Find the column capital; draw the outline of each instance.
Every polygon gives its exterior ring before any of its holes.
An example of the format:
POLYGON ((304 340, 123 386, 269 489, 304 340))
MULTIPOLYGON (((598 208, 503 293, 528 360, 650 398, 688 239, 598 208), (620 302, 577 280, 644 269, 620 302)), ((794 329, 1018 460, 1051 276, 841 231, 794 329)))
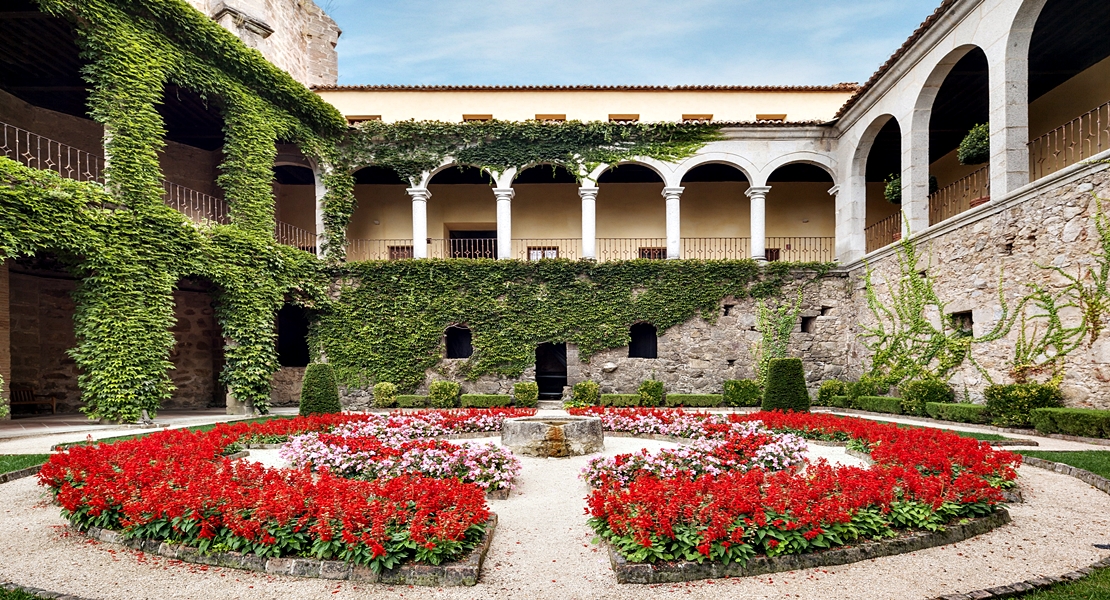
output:
POLYGON ((597 197, 600 188, 594 187, 579 187, 578 192, 579 196, 584 200, 588 199, 591 200, 596 200, 596 195, 597 197))
POLYGON ((838 195, 841 189, 839 185, 835 185, 827 191, 829 194, 834 197, 838 195))
POLYGON ((419 200, 426 201, 431 197, 431 192, 426 188, 407 188, 406 191, 412 198, 415 201, 419 200))
POLYGON ((771 191, 771 186, 753 186, 748 189, 745 193, 749 198, 756 195, 761 196, 765 196, 771 191))
POLYGON ((507 201, 512 199, 515 195, 515 189, 510 187, 511 188, 493 188, 493 192, 498 201, 505 200, 507 201))
POLYGON ((679 196, 684 192, 684 187, 664 187, 662 194, 664 197, 669 198, 673 196, 679 196))

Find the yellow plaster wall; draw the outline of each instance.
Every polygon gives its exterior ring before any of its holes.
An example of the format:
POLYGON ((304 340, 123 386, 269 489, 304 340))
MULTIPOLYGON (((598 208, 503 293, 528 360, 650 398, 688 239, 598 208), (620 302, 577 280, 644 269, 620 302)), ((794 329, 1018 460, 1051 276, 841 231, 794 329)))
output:
POLYGON ((276 184, 275 188, 276 192, 276 201, 275 216, 277 220, 300 228, 315 234, 315 186, 309 185, 284 185, 276 184))
POLYGON ((757 114, 786 114, 789 121, 830 120, 852 94, 848 92, 781 91, 711 91, 681 90, 669 91, 533 90, 420 91, 416 90, 327 90, 316 92, 345 115, 379 115, 386 123, 410 119, 459 122, 464 114, 491 114, 495 119, 517 121, 534 119, 537 114, 565 114, 569 120, 606 121, 610 114, 639 114, 642 121, 680 121, 683 114, 712 114, 717 121, 753 121, 757 114))
POLYGON ((958 160, 957 154, 958 150, 953 150, 930 165, 930 174, 937 178, 938 185, 941 189, 987 166, 987 163, 976 165, 961 165, 958 160))
POLYGON ((1097 107, 1110 101, 1110 58, 1107 58, 1072 78, 1030 104, 1029 111, 1030 139, 1034 139, 1065 124, 1097 107))
POLYGON ((750 238, 750 199, 744 194, 750 185, 745 182, 698 182, 685 184, 681 202, 681 236, 685 238, 750 238))
POLYGON ((866 227, 869 227, 882 220, 894 214, 898 213, 901 209, 900 205, 892 204, 886 200, 884 195, 885 189, 885 184, 878 182, 868 182, 866 192, 866 227))
POLYGON ((798 182, 796 183, 772 183, 766 201, 766 236, 771 237, 833 237, 835 229, 835 198, 827 192, 833 185, 827 182, 798 182))
POLYGON ((581 201, 576 184, 519 184, 514 187, 516 194, 512 202, 512 238, 517 239, 572 239, 580 238, 582 221, 581 201))

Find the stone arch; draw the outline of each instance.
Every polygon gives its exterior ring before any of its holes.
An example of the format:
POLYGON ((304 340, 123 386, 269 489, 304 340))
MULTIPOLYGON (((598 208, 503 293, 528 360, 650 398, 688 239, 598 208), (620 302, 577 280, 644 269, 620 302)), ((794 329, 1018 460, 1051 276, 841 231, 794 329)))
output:
POLYGON ((725 152, 710 152, 693 156, 676 165, 674 175, 677 182, 675 185, 680 185, 682 181, 689 172, 698 167, 709 164, 722 164, 735 168, 743 174, 750 184, 754 185, 754 174, 760 172, 751 161, 739 155, 725 152))
POLYGON ((838 185, 836 163, 830 156, 808 151, 797 151, 779 157, 767 164, 761 171, 761 176, 764 182, 777 170, 783 167, 794 164, 806 164, 820 168, 828 174, 834 185, 838 185))
POLYGON ((674 174, 668 166, 664 163, 655 159, 643 157, 632 159, 624 160, 614 164, 604 164, 600 165, 591 172, 589 179, 596 183, 600 177, 609 171, 622 165, 637 165, 648 169, 654 172, 658 176, 665 186, 675 185, 672 180, 674 174))

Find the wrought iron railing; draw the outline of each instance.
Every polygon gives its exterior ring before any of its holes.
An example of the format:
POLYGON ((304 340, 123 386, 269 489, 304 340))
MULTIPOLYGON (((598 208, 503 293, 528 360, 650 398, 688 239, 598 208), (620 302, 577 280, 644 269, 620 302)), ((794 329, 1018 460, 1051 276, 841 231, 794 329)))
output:
POLYGON ((414 256, 412 239, 384 239, 380 240, 362 239, 352 239, 347 242, 346 260, 350 262, 372 260, 393 260, 410 259, 414 256))
POLYGON ((768 261, 807 262, 832 262, 835 258, 835 237, 766 237, 766 256, 768 261))
POLYGON ((869 253, 880 249, 893 243, 901 238, 902 224, 902 216, 899 211, 865 228, 866 251, 869 253))
POLYGON ((497 240, 493 238, 438 239, 434 238, 429 240, 429 258, 482 258, 497 259, 497 240))
POLYGON ((986 166, 941 189, 929 196, 930 225, 936 224, 989 201, 990 197, 990 166, 986 166))
POLYGON ((751 251, 750 238, 681 238, 681 258, 686 259, 717 260, 731 260, 751 258, 751 251))
POLYGON ((609 261, 643 259, 667 259, 666 238, 596 238, 596 260, 601 261, 609 261))
POLYGON ((103 183, 103 159, 97 155, 78 149, 6 123, 0 123, 3 130, 0 149, 3 155, 30 168, 52 171, 68 179, 103 183))
POLYGON ((191 220, 198 223, 207 223, 229 224, 229 209, 226 201, 168 181, 163 181, 164 192, 163 196, 166 204, 184 214, 191 220))
POLYGON ((294 247, 312 253, 316 253, 316 235, 306 230, 287 223, 279 221, 275 221, 275 225, 274 234, 277 242, 281 244, 294 247))
POLYGON ((512 257, 522 260, 531 261, 545 259, 565 258, 575 260, 582 256, 582 240, 577 238, 563 238, 559 239, 512 239, 512 257))
POLYGON ((1034 181, 1110 149, 1110 101, 1056 129, 1031 141, 1028 145, 1030 165, 1030 180, 1034 181))

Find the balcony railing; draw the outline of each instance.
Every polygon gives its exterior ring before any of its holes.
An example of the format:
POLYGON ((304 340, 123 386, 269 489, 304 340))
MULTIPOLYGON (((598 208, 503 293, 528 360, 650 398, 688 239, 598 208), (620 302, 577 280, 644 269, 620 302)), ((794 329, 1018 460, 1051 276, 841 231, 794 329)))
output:
POLYGON ((275 225, 274 234, 277 242, 281 244, 301 249, 314 254, 316 250, 316 238, 315 234, 303 229, 290 224, 279 221, 275 221, 275 225))
POLYGON ((893 243, 901 238, 902 222, 902 214, 898 212, 870 226, 865 229, 866 251, 869 253, 880 249, 893 243))
POLYGON ((939 190, 930 196, 929 200, 930 218, 930 225, 934 225, 984 203, 990 201, 990 166, 986 166, 939 190))
POLYGON ((640 259, 667 259, 667 242, 665 238, 596 238, 596 259, 601 262, 640 259))
POLYGON ((565 238, 561 239, 512 239, 512 256, 521 260, 532 261, 536 260, 561 258, 576 260, 582 256, 582 240, 574 238, 565 238))
POLYGON ((198 223, 208 223, 229 224, 229 211, 226 201, 168 181, 163 181, 164 192, 163 196, 166 204, 184 214, 191 220, 198 223))
POLYGON ((2 145, 0 151, 5 156, 30 168, 52 171, 65 178, 80 181, 90 181, 103 183, 103 158, 6 123, 0 123, 2 127, 2 145))
POLYGON ((1030 170, 1031 182, 1110 149, 1110 102, 1109 102, 1030 142, 1028 146, 1030 162, 1030 170))
POLYGON ((716 260, 734 260, 751 258, 751 251, 750 238, 681 238, 681 257, 685 259, 716 260))
POLYGON ((807 262, 832 262, 835 258, 835 237, 766 237, 766 257, 768 261, 807 262))
POLYGON ((387 260, 396 260, 413 258, 413 239, 384 239, 380 240, 358 239, 348 240, 346 254, 347 261, 387 260))

